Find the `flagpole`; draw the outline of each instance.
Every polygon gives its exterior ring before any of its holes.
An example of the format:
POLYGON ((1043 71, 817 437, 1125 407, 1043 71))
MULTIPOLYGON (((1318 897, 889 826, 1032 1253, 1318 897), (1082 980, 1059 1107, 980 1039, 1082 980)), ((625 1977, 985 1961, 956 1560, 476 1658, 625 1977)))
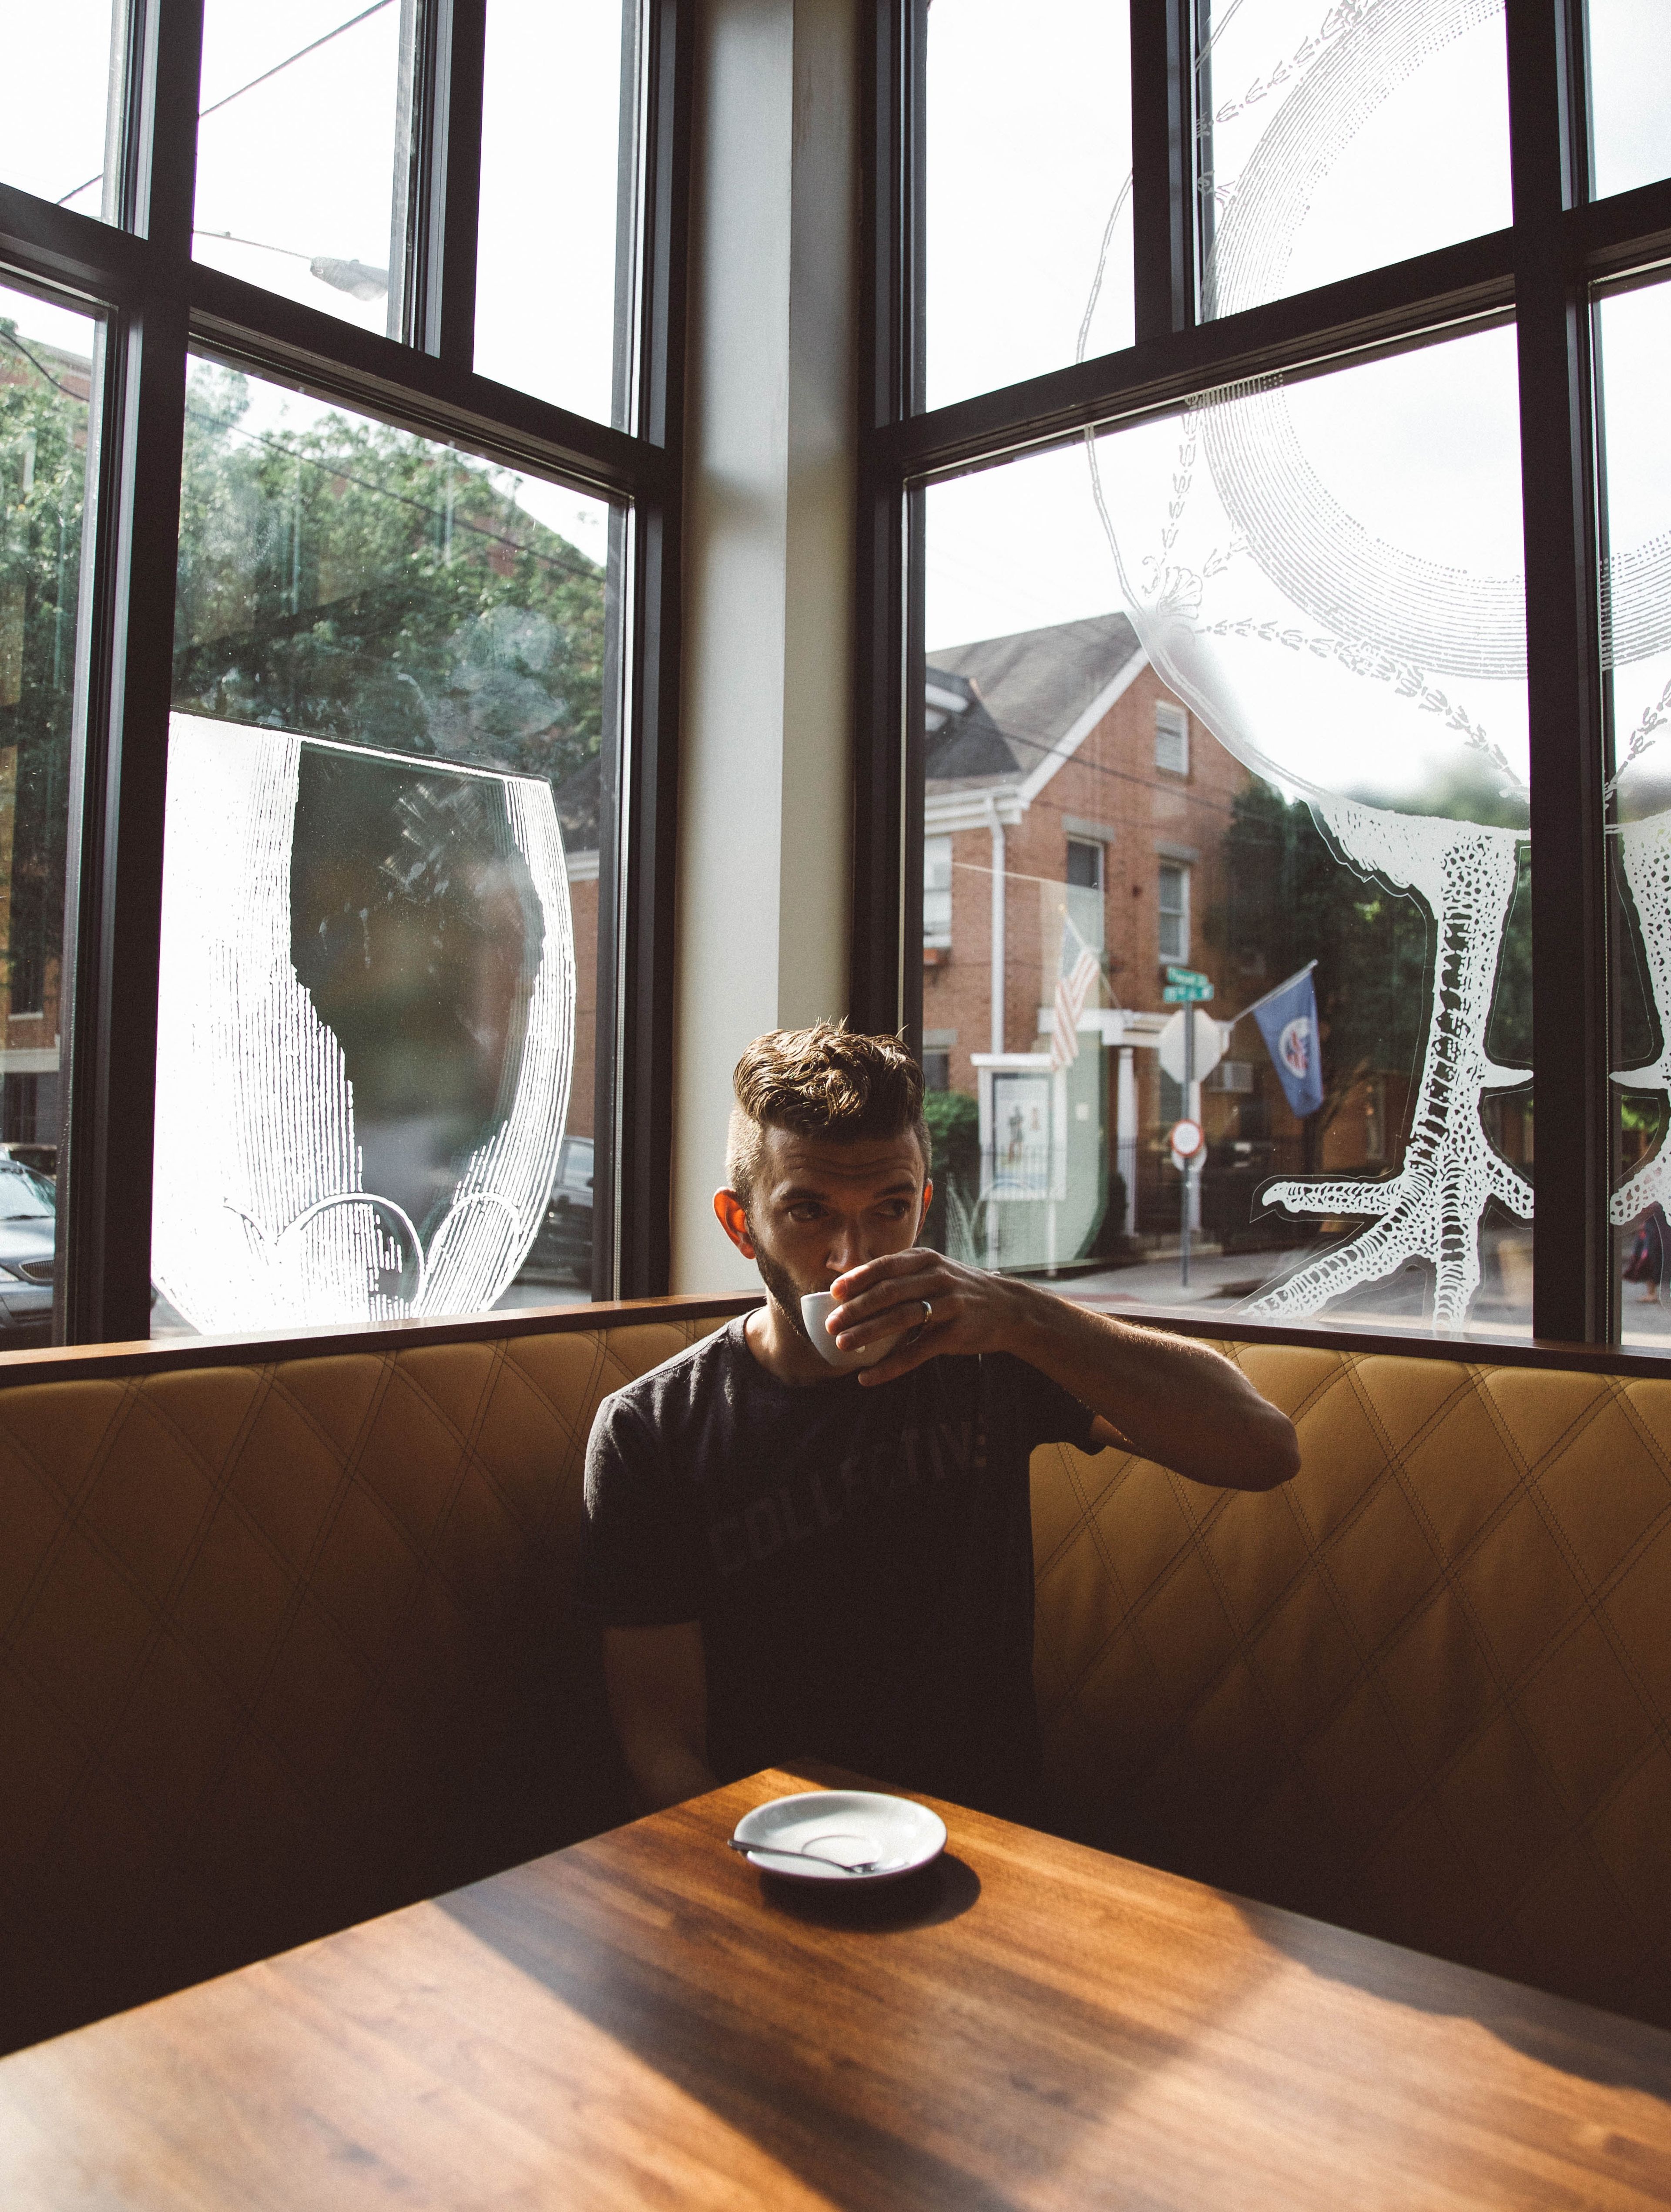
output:
POLYGON ((1320 963, 1315 958, 1244 1008, 1223 1025, 1227 1030, 1232 1029, 1243 1019, 1281 994, 1312 972, 1320 963))

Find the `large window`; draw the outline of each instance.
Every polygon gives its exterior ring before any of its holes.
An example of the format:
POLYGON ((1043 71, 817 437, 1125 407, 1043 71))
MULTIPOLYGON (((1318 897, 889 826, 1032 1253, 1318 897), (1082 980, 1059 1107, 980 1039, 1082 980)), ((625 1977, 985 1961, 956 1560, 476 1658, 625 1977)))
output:
POLYGON ((232 0, 155 0, 140 24, 107 0, 13 26, 0 212, 0 1343, 372 1322, 665 1287, 668 981, 646 951, 662 934, 666 877, 646 856, 665 826, 676 667, 659 640, 679 583, 669 501, 679 482, 677 289, 684 218, 677 11, 635 5, 432 7, 424 0, 259 11, 232 0))
POLYGON ((1656 842, 1667 670, 1656 612, 1671 481, 1659 386, 1671 329, 1658 276, 1671 210, 1661 10, 1611 0, 1520 11, 1494 0, 1377 0, 1324 9, 1264 0, 1048 16, 1079 64, 1042 95, 979 0, 917 0, 896 49, 902 116, 924 118, 902 167, 904 260, 878 255, 878 282, 905 282, 902 374, 871 449, 902 545, 898 562, 868 556, 866 619, 904 653, 905 823, 922 822, 924 886, 951 882, 948 951, 903 963, 896 1012, 872 963, 873 1012, 947 1039, 939 1237, 950 1249, 1125 1305, 1324 1324, 1662 1345, 1671 1292, 1667 862, 1656 842), (1006 204, 986 220, 960 117, 987 131, 986 186, 1006 204), (1054 194, 1036 211, 1011 169, 1054 194), (1103 47, 1127 32, 1122 83, 1103 47), (1045 311, 1046 282, 1079 317, 1045 311))
POLYGON ((444 1314, 588 1294, 592 1256, 588 1165, 594 1145, 599 821, 604 754, 617 739, 607 507, 207 362, 196 362, 188 394, 162 912, 153 1263, 158 1324, 218 1330, 444 1314))

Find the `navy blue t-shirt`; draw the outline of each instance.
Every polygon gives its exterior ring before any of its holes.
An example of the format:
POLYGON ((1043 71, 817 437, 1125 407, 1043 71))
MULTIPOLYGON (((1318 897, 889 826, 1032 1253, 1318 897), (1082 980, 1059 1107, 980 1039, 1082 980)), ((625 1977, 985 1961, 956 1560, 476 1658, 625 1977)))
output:
POLYGON ((819 1757, 893 1784, 1023 1820, 1038 1816, 1039 1745, 1032 1686, 1033 1572, 1028 1460, 1036 1444, 1061 1440, 1089 1449, 1092 1413, 1036 1369, 1009 1354, 938 1358, 888 1384, 865 1388, 850 1374, 798 1387, 781 1383, 750 1352, 741 1318, 603 1401, 587 1452, 580 1604, 599 1624, 625 1627, 701 1621, 707 1671, 709 1764, 722 1780, 799 1758, 819 1757))

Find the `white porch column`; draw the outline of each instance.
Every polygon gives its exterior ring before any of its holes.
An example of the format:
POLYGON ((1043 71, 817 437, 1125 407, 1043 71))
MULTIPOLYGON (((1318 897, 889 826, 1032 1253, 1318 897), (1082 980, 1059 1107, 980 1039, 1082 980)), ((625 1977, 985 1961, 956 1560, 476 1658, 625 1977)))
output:
POLYGON ((699 10, 688 364, 684 688, 679 798, 672 1287, 693 1292, 757 1282, 713 1221, 710 1196, 721 1180, 732 1066, 750 1037, 846 1011, 850 860, 850 722, 854 416, 850 317, 856 236, 858 60, 855 0, 708 0, 699 10))
POLYGON ((1001 1055, 1006 1050, 1006 831, 991 797, 987 801, 991 843, 992 890, 991 895, 990 1052, 1001 1055))
POLYGON ((1135 1233, 1138 1224, 1138 1097, 1134 1048, 1124 1045, 1119 1047, 1116 1084, 1116 1168, 1124 1182, 1127 1196, 1127 1208, 1124 1229, 1127 1235, 1135 1233))
MULTIPOLYGON (((1200 1169, 1186 1173, 1184 1179, 1188 1224, 1193 1233, 1200 1229, 1200 1169)), ((1202 1127, 1202 1085, 1199 1080, 1188 1085, 1184 1112, 1188 1118, 1202 1127)))

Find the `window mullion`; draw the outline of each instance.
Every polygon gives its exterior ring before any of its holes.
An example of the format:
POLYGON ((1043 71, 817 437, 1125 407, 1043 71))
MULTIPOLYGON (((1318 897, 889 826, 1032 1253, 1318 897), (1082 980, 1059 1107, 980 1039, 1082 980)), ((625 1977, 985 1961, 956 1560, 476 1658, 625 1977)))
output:
POLYGON ((65 938, 65 1141, 59 1203, 62 1250, 54 1334, 68 1342, 133 1339, 149 1334, 152 1174, 162 860, 188 322, 185 276, 191 253, 203 0, 158 0, 143 27, 143 64, 131 94, 129 138, 137 155, 132 216, 149 240, 147 283, 137 309, 113 322, 106 345, 89 643, 74 760, 65 938))
POLYGON ((1536 1336, 1593 1344, 1611 1340, 1614 1297, 1607 1222, 1610 1109, 1603 756, 1590 319, 1586 281, 1568 211, 1582 197, 1584 170, 1577 5, 1546 3, 1508 10, 1531 772, 1532 906, 1536 1136, 1534 1326, 1536 1336))
POLYGON ((605 791, 615 835, 605 834, 599 909, 605 919, 599 956, 598 1162, 593 1182, 597 1218, 614 1224, 613 1251, 594 1263, 594 1294, 628 1297, 665 1293, 671 1276, 671 1224, 668 1194, 672 1152, 675 892, 680 685, 686 246, 690 173, 691 15, 681 0, 648 0, 644 20, 642 127, 646 136, 641 258, 640 418, 643 434, 664 448, 665 463, 651 493, 636 501, 631 532, 631 671, 614 791, 605 791))
POLYGON ((860 425, 857 485, 853 860, 848 1012, 858 1027, 878 1032, 897 1029, 905 1018, 901 991, 902 958, 908 961, 913 920, 899 902, 905 841, 901 710, 904 661, 903 499, 897 477, 881 454, 878 434, 901 420, 912 385, 912 362, 921 394, 921 87, 924 26, 921 0, 876 0, 867 12, 861 166, 865 192, 858 341, 860 425))
POLYGON ((410 240, 412 305, 408 327, 412 343, 463 373, 471 371, 474 353, 487 0, 432 0, 424 21, 421 70, 414 98, 420 155, 414 170, 417 197, 410 240))
POLYGON ((1194 103, 1190 94, 1192 0, 1130 0, 1134 312, 1136 338, 1141 342, 1189 328, 1194 320, 1194 103))

